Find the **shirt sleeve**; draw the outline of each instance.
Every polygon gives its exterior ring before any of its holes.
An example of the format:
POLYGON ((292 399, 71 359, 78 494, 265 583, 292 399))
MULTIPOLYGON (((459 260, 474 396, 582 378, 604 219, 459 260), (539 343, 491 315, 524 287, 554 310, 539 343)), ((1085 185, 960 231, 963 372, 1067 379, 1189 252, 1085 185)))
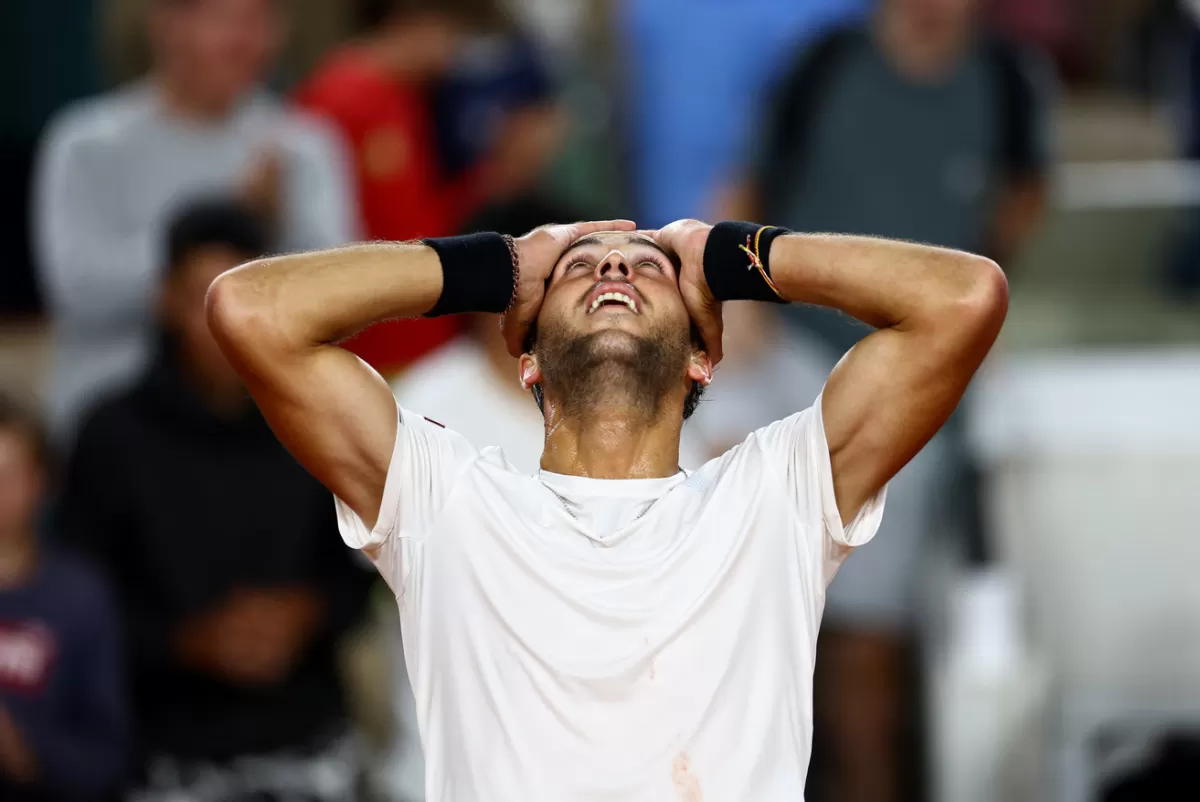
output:
POLYGON ((861 33, 859 26, 848 25, 831 28, 803 45, 779 80, 767 92, 762 122, 751 134, 748 161, 749 176, 760 199, 764 216, 772 217, 779 196, 796 182, 797 175, 787 170, 780 170, 781 165, 801 164, 807 153, 811 119, 820 112, 821 94, 837 66, 840 56, 861 33))
POLYGON ((399 594, 407 578, 408 566, 404 557, 404 541, 423 539, 449 495, 457 479, 478 455, 478 451, 462 436, 429 419, 398 407, 399 421, 378 517, 374 528, 369 528, 341 499, 335 499, 340 534, 347 545, 366 554, 395 592, 399 594))
POLYGON ((322 121, 297 114, 291 139, 288 145, 291 152, 291 169, 288 173, 285 215, 287 222, 285 233, 285 248, 291 252, 339 246, 358 238, 358 204, 353 185, 352 162, 343 139, 332 127, 322 121))
POLYGON ((814 558, 814 564, 821 567, 824 583, 829 583, 850 551, 870 541, 881 524, 886 496, 886 486, 864 504, 849 524, 843 525, 835 494, 833 474, 822 414, 822 400, 819 396, 812 407, 756 431, 751 436, 767 459, 782 475, 789 495, 788 502, 798 517, 808 541, 804 546, 814 558))
POLYGON ((1001 91, 1007 96, 1003 98, 1009 117, 1002 123, 1008 127, 1000 156, 1003 167, 1011 177, 1041 176, 1047 171, 1052 160, 1052 126, 1048 116, 1056 90, 1053 70, 1039 54, 1008 44, 1000 44, 999 68, 1003 71, 1001 91))
POLYGON ((120 163, 103 131, 104 121, 101 109, 70 109, 53 122, 45 135, 35 165, 32 196, 33 242, 40 282, 52 310, 59 319, 111 321, 146 313, 157 281, 159 254, 152 227, 140 227, 123 215, 121 203, 114 203, 113 193, 122 183, 120 163))

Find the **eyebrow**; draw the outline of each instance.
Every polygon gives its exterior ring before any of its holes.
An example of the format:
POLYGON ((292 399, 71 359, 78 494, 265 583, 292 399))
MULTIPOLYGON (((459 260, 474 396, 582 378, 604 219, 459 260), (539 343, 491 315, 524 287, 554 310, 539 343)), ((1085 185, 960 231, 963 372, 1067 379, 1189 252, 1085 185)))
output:
MULTIPOLYGON (((664 253, 665 252, 660 244, 654 240, 650 238, 640 234, 631 233, 626 235, 626 244, 633 244, 648 245, 664 253)), ((595 235, 591 235, 582 238, 569 245, 568 252, 577 248, 605 244, 604 240, 599 236, 595 235)))

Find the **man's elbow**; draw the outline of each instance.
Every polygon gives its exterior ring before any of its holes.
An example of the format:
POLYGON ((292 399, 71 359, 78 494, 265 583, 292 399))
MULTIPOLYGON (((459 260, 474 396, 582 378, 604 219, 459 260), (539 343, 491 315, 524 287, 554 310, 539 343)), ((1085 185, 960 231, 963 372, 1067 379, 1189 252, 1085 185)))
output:
POLYGON ((981 256, 970 256, 964 267, 969 276, 963 283, 950 307, 956 321, 965 331, 990 333, 993 338, 1001 327, 1007 314, 1009 299, 1008 283, 1004 272, 996 262, 981 256))
POLYGON ((207 291, 205 308, 207 322, 212 333, 224 350, 243 350, 252 344, 265 345, 277 339, 278 334, 271 322, 272 315, 269 301, 257 287, 253 272, 256 264, 252 262, 218 276, 207 291))

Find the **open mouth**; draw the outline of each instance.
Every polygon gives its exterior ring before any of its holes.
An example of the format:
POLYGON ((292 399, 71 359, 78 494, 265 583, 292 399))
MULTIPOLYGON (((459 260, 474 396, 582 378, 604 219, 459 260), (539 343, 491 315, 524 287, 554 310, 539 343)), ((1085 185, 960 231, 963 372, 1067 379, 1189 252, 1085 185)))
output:
POLYGON ((608 306, 622 306, 626 307, 635 314, 640 313, 636 301, 631 295, 618 291, 609 291, 596 296, 592 301, 586 313, 590 314, 601 308, 608 306))

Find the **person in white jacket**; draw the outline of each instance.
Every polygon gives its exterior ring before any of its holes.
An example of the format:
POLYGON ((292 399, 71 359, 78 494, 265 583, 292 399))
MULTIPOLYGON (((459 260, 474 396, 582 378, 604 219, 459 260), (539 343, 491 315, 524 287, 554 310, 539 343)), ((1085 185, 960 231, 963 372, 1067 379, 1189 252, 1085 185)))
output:
POLYGON ((54 356, 48 396, 50 421, 56 438, 65 447, 81 410, 98 392, 128 380, 143 366, 148 350, 160 269, 162 224, 179 204, 204 194, 233 193, 272 218, 280 251, 336 246, 355 237, 357 216, 339 140, 318 123, 287 109, 258 85, 283 38, 279 4, 269 0, 153 0, 148 24, 155 65, 147 78, 114 92, 67 107, 52 121, 42 143, 34 178, 33 217, 36 266, 54 329, 54 356))

